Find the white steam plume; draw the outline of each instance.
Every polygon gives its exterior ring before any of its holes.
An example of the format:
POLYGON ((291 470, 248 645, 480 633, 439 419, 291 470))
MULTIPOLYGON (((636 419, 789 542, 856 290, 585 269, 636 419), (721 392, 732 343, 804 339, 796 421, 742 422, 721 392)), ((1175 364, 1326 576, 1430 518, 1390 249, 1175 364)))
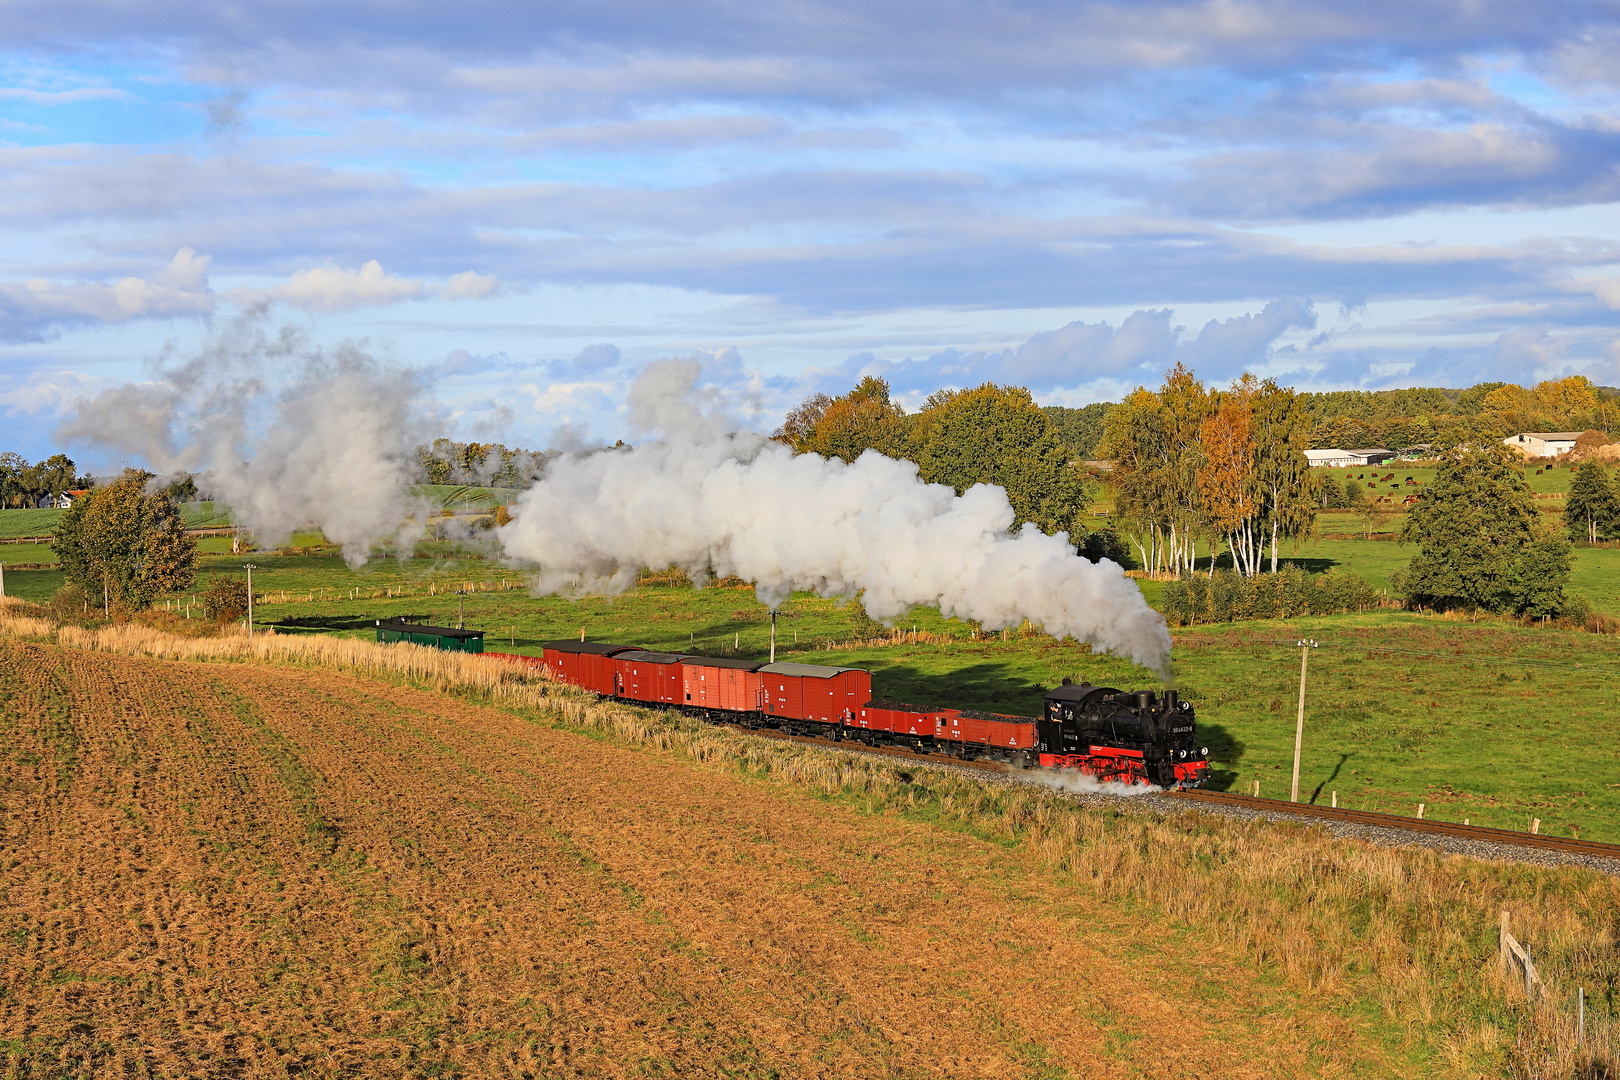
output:
POLYGON ((958 497, 950 487, 923 483, 914 464, 868 451, 852 464, 792 451, 757 434, 724 434, 716 411, 704 412, 690 392, 699 372, 696 362, 666 361, 650 365, 631 393, 632 420, 662 430, 664 441, 557 459, 540 482, 520 497, 499 537, 508 554, 540 565, 540 592, 622 591, 633 584, 640 567, 680 566, 700 582, 710 573, 749 579, 763 602, 775 609, 794 589, 850 597, 860 590, 869 615, 888 622, 921 604, 996 630, 1029 619, 1057 638, 1072 637, 1170 676, 1170 637, 1163 617, 1149 607, 1136 584, 1113 562, 1092 563, 1077 555, 1064 535, 1046 536, 1031 524, 1012 532, 1014 514, 1002 488, 979 484, 958 497))
POLYGON ((348 342, 327 353, 312 348, 292 329, 266 337, 251 317, 232 326, 200 355, 174 366, 157 366, 150 381, 122 385, 80 402, 56 432, 59 440, 85 442, 137 457, 160 476, 193 471, 205 496, 229 503, 236 523, 250 529, 264 546, 281 546, 296 528, 315 526, 341 548, 350 566, 363 565, 375 543, 387 539, 410 543, 422 527, 407 520, 414 510, 407 492, 412 451, 424 427, 420 404, 421 387, 413 373, 389 368, 348 342))

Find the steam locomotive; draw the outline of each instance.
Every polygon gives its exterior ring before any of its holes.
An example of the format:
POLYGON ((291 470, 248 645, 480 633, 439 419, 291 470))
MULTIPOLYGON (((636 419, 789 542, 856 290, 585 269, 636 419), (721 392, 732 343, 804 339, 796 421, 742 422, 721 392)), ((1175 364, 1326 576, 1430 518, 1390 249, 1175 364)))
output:
MULTIPOLYGON (((877 746, 897 746, 969 760, 1000 761, 1027 768, 1075 770, 1100 780, 1174 788, 1200 787, 1209 776, 1208 749, 1196 744, 1195 709, 1175 692, 1129 691, 1065 682, 1045 695, 1041 716, 1035 718, 871 698, 871 673, 864 669, 710 658, 584 641, 563 640, 546 643, 539 664, 554 678, 613 699, 678 710, 710 721, 877 746)), ((534 657, 507 657, 535 664, 534 657)))

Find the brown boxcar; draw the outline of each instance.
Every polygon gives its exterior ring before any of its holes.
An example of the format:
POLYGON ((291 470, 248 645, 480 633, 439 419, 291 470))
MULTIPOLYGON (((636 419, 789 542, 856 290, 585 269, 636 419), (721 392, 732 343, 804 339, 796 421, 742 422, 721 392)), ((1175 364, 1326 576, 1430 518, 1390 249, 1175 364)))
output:
POLYGON ((609 661, 616 654, 636 650, 635 646, 619 646, 593 642, 584 642, 564 639, 545 643, 543 650, 545 664, 555 678, 597 693, 611 695, 617 693, 614 676, 618 673, 609 661))
POLYGON ((782 719, 807 720, 823 723, 843 723, 846 716, 852 716, 871 699, 871 673, 865 670, 793 663, 777 663, 763 666, 759 670, 763 686, 763 711, 769 716, 782 719))
POLYGON ((682 682, 681 704, 693 707, 734 712, 757 712, 761 710, 762 694, 759 672, 762 662, 687 656, 682 658, 679 676, 682 682))
POLYGON ((631 650, 614 655, 608 662, 617 670, 621 696, 635 700, 663 704, 677 704, 682 702, 683 683, 682 676, 684 655, 641 650, 631 650))

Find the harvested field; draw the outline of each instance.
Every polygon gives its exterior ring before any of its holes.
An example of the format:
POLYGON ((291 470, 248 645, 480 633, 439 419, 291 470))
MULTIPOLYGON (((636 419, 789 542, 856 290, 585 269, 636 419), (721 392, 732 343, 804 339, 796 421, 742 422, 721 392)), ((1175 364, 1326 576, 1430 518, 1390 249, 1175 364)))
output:
POLYGON ((348 674, 237 664, 184 664, 8 640, 0 643, 0 924, 8 954, 0 1005, 0 1053, 12 1075, 1049 1076, 1194 1076, 1409 1075, 1425 1068, 1398 1056, 1399 1039, 1340 996, 1302 997, 1227 950, 1142 911, 1084 896, 1043 870, 1034 855, 948 828, 862 812, 783 786, 526 720, 507 712, 348 674))

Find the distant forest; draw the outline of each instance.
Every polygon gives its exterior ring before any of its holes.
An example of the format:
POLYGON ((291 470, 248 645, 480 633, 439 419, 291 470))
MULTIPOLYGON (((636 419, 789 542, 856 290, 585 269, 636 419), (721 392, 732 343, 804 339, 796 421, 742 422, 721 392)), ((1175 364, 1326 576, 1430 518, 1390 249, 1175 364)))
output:
MULTIPOLYGON (((1598 430, 1612 435, 1620 426, 1620 388, 1596 386, 1579 377, 1543 383, 1533 389, 1497 382, 1485 382, 1465 389, 1421 388, 1375 391, 1299 392, 1297 396, 1310 421, 1309 447, 1353 449, 1376 448, 1399 450, 1434 441, 1439 430, 1462 425, 1474 436, 1503 436, 1520 431, 1571 431, 1598 430)), ((1079 408, 1045 407, 1053 428, 1078 460, 1096 460, 1108 414, 1117 403, 1096 403, 1079 408)))

